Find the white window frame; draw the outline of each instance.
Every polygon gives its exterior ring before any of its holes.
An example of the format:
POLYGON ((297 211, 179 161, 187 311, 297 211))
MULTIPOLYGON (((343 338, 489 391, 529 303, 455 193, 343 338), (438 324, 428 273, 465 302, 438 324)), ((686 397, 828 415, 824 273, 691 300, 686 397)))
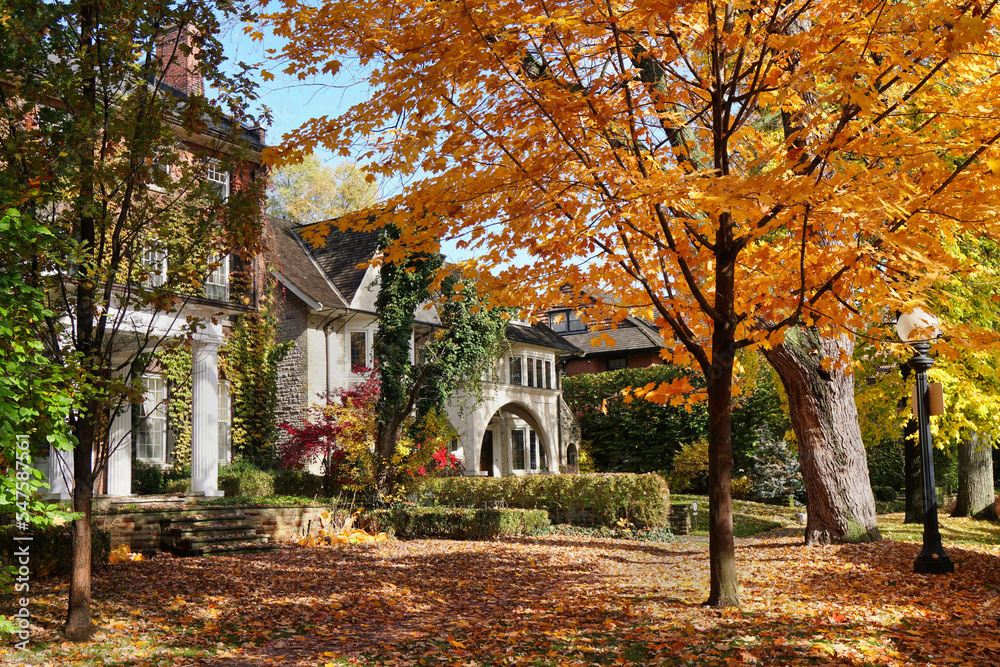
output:
POLYGON ((523 355, 523 360, 522 365, 530 365, 532 368, 532 374, 533 384, 527 384, 527 378, 526 367, 522 372, 522 376, 525 380, 524 386, 539 388, 551 388, 552 377, 551 379, 552 358, 548 355, 532 352, 528 352, 523 355), (549 376, 548 386, 544 377, 547 372, 549 376), (541 366, 542 376, 539 375, 539 365, 541 366))
POLYGON ((218 384, 218 420, 219 432, 218 437, 219 455, 218 460, 220 465, 228 465, 231 461, 231 425, 232 419, 231 414, 232 408, 230 388, 229 382, 221 379, 218 384))
POLYGON ((229 280, 231 255, 225 255, 220 261, 218 257, 214 255, 208 259, 210 264, 219 261, 219 265, 209 275, 206 279, 204 285, 205 286, 206 298, 218 301, 229 302, 229 280), (215 295, 210 293, 210 287, 215 288, 215 295))
POLYGON ((221 186, 220 196, 223 201, 227 199, 230 193, 230 172, 221 170, 219 160, 209 160, 205 169, 205 181, 216 184, 221 186))
POLYGON ((364 377, 354 372, 352 361, 352 340, 353 334, 359 333, 364 334, 365 338, 366 351, 364 367, 371 368, 373 363, 373 349, 374 333, 370 327, 355 327, 345 329, 345 361, 346 373, 349 378, 358 379, 364 377))
POLYGON ((143 282, 147 288, 152 288, 161 286, 166 282, 167 276, 167 256, 166 251, 162 249, 152 248, 147 246, 142 249, 142 266, 146 268, 148 272, 147 279, 143 282))
POLYGON ((135 447, 136 459, 147 463, 164 464, 166 460, 167 422, 166 408, 167 390, 166 380, 160 374, 150 373, 142 376, 144 388, 141 410, 142 418, 137 429, 135 447))

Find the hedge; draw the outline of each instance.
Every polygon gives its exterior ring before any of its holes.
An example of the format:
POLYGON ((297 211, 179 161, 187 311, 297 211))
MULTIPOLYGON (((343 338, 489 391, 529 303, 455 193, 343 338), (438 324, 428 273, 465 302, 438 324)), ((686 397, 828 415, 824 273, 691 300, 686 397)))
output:
POLYGON ((317 496, 329 496, 330 494, 324 492, 324 477, 304 471, 290 470, 280 470, 275 473, 274 482, 274 494, 279 495, 312 497, 317 496))
POLYGON ((428 500, 440 505, 477 508, 506 507, 547 510, 551 523, 570 523, 612 526, 620 519, 627 519, 639 527, 669 527, 670 506, 668 486, 661 476, 654 474, 626 474, 553 475, 492 478, 472 477, 422 478, 413 485, 418 495, 428 496, 428 500))
POLYGON ((232 465, 220 468, 218 476, 218 488, 224 492, 225 496, 236 497, 263 497, 275 495, 275 476, 273 472, 260 470, 250 464, 244 463, 237 463, 232 465))
POLYGON ((551 525, 547 514, 544 510, 426 507, 403 507, 405 508, 371 510, 367 514, 376 529, 394 534, 398 538, 436 538, 481 540, 493 538, 535 534, 551 525))
MULTIPOLYGON (((72 563, 72 533, 69 525, 31 531, 32 541, 15 541, 15 537, 23 533, 14 531, 13 526, 0 526, 0 566, 21 565, 14 560, 15 549, 28 545, 29 557, 29 566, 32 577, 59 576, 69 574, 72 563)), ((96 528, 92 528, 91 562, 94 566, 108 562, 109 558, 111 541, 108 533, 96 528)))

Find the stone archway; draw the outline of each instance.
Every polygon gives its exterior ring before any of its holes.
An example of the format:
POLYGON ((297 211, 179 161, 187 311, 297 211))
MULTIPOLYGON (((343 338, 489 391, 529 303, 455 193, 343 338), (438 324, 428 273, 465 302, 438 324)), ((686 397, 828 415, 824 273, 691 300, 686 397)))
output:
POLYGON ((558 462, 552 449, 554 443, 549 431, 535 412, 526 405, 510 401, 496 408, 483 426, 481 435, 475 440, 477 449, 478 474, 487 476, 537 474, 543 474, 558 471, 558 462))

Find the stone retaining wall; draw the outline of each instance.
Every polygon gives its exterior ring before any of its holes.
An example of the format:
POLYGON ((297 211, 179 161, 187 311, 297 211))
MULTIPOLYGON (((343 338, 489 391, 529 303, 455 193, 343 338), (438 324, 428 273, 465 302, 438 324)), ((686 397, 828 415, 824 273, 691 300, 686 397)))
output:
POLYGON ((94 526, 109 532, 112 548, 125 543, 133 551, 160 551, 160 521, 164 519, 195 515, 204 516, 242 514, 246 517, 246 523, 253 525, 258 535, 267 535, 271 541, 282 541, 292 538, 312 520, 314 530, 318 528, 320 514, 329 510, 329 506, 190 506, 182 508, 136 509, 111 509, 94 513, 94 526))

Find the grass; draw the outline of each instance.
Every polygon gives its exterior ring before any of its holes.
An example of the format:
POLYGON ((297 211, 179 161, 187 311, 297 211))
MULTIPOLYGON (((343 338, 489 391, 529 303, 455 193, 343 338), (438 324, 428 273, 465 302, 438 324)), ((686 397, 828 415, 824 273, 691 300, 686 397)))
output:
MULTIPOLYGON (((734 537, 745 538, 769 530, 797 525, 794 520, 794 514, 802 510, 793 508, 740 500, 733 500, 734 537)), ((697 502, 698 511, 692 535, 708 535, 708 497, 699 495, 671 494, 671 504, 697 502)))

